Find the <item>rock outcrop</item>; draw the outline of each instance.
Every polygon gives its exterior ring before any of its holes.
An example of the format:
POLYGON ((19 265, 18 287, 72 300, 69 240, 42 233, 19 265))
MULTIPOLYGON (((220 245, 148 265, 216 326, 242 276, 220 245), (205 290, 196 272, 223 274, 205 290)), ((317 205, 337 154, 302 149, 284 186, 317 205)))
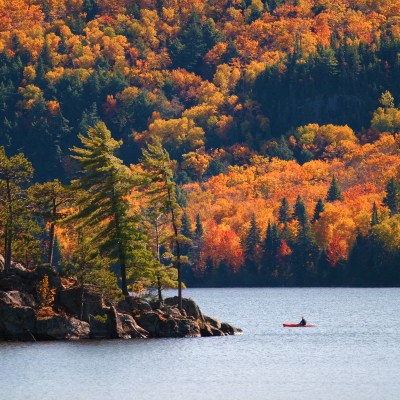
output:
POLYGON ((146 300, 131 297, 117 303, 104 298, 94 286, 79 286, 69 279, 66 286, 55 271, 50 268, 42 268, 32 271, 13 266, 9 272, 0 272, 0 340, 21 340, 25 341, 44 340, 112 339, 201 337, 232 335, 241 331, 228 324, 204 315, 192 299, 183 299, 182 310, 178 310, 178 297, 167 298, 160 308, 157 302, 149 304, 146 300), (49 286, 55 293, 51 306, 41 307, 37 287, 44 275, 48 276, 49 286))

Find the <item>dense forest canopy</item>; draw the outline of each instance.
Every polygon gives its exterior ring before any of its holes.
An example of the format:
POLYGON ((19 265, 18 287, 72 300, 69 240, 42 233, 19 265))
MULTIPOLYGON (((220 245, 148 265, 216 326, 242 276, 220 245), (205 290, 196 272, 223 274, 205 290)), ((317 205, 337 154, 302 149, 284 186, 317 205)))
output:
MULTIPOLYGON (((154 140, 169 154, 182 236, 190 240, 180 242, 180 232, 164 246, 165 253, 174 253, 178 244, 189 263, 182 271, 187 284, 210 285, 262 285, 327 284, 384 285, 400 284, 400 275, 395 266, 400 257, 398 209, 398 186, 400 162, 400 0, 216 0, 0 0, 0 144, 5 165, 21 152, 33 165, 33 182, 57 181, 60 186, 82 178, 82 167, 70 149, 82 146, 81 139, 95 127, 100 132, 110 131, 116 144, 112 155, 127 167, 124 174, 138 176, 144 173, 142 151, 154 140)), ((146 209, 147 221, 139 221, 133 210, 150 203, 142 186, 123 175, 126 183, 120 197, 132 196, 122 214, 105 214, 106 218, 124 217, 133 242, 122 251, 132 259, 141 254, 131 275, 131 282, 142 282, 136 266, 141 265, 148 282, 161 278, 170 284, 173 276, 164 268, 176 259, 159 260, 152 266, 144 261, 147 251, 154 252, 154 229, 169 226, 163 234, 167 237, 172 226, 164 221, 158 228, 158 216, 146 209), (138 200, 138 192, 148 200, 138 200)), ((68 264, 88 244, 69 233, 73 220, 52 230, 49 235, 59 248, 61 264, 68 264)), ((20 216, 20 226, 29 229, 30 235, 13 235, 14 240, 46 242, 27 216, 20 216)), ((2 235, 6 240, 11 231, 9 211, 1 209, 2 235)), ((80 198, 64 203, 73 209, 84 200, 80 198)), ((16 193, 28 184, 15 182, 16 193)), ((7 168, 3 167, 2 182, 7 182, 7 168)), ((50 221, 41 219, 42 228, 50 221)), ((161 218, 169 222, 168 212, 161 218)), ((99 247, 97 257, 105 254, 99 247)))

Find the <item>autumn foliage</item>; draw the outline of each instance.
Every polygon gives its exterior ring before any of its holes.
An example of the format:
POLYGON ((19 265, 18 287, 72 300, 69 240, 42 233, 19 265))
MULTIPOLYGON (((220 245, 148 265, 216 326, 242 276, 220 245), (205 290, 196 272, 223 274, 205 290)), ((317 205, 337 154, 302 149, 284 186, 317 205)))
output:
MULTIPOLYGON (((186 211, 190 221, 188 232, 196 228, 196 219, 202 223, 202 232, 186 251, 192 265, 187 269, 186 280, 195 284, 222 283, 230 273, 229 284, 331 284, 328 274, 335 270, 335 283, 346 282, 363 273, 349 265, 374 265, 374 272, 384 270, 382 259, 397 260, 397 183, 400 177, 400 63, 400 0, 278 0, 96 0, 0 0, 0 144, 8 154, 24 153, 35 169, 35 180, 41 182, 56 179, 67 183, 76 177, 78 167, 69 150, 80 143, 78 137, 102 120, 121 144, 118 155, 134 171, 141 162, 141 150, 156 137, 171 156, 179 203, 186 211), (246 245, 254 214, 260 237, 250 258, 246 245), (378 249, 365 260, 366 249, 375 246, 388 253, 378 257, 378 249), (283 198, 287 202, 286 219, 280 218, 283 198), (372 225, 373 203, 376 208, 372 225), (316 213, 317 204, 324 207, 316 213)), ((56 227, 61 254, 68 257, 75 251, 79 239, 72 225, 56 227)), ((143 205, 134 192, 129 200, 139 209, 143 205)))

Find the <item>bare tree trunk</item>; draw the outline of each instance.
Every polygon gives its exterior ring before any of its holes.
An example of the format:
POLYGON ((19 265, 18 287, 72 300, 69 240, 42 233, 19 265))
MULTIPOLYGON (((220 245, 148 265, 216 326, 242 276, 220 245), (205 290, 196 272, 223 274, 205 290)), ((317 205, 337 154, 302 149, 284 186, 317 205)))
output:
MULTIPOLYGON (((182 310, 182 286, 181 265, 181 254, 180 243, 178 237, 178 233, 179 235, 176 219, 175 213, 173 207, 171 206, 171 220, 173 228, 175 240, 176 250, 176 266, 178 273, 178 304, 179 310, 182 310)), ((171 204, 171 192, 169 188, 168 189, 168 195, 169 203, 171 204)))
MULTIPOLYGON (((155 235, 156 241, 156 250, 157 258, 160 264, 160 250, 159 239, 158 220, 158 216, 155 220, 155 231, 156 237, 155 235)), ((159 307, 161 308, 163 303, 161 277, 159 272, 157 275, 157 278, 158 299, 159 307)))
POLYGON ((53 203, 52 214, 53 220, 51 223, 49 233, 49 241, 48 258, 48 262, 51 267, 53 263, 54 246, 55 238, 55 219, 57 215, 57 211, 56 202, 55 198, 53 198, 53 203))
POLYGON ((124 246, 122 242, 121 221, 121 214, 120 216, 118 201, 116 195, 115 187, 113 185, 113 196, 112 200, 114 211, 116 234, 118 242, 117 247, 118 245, 118 256, 120 267, 121 282, 121 286, 122 292, 125 297, 129 297, 129 294, 127 286, 126 269, 126 256, 124 246))
POLYGON ((129 297, 129 292, 127 287, 126 270, 126 265, 125 261, 120 261, 121 279, 121 283, 123 295, 126 297, 129 297))
POLYGON ((4 254, 5 261, 4 265, 5 271, 9 271, 11 267, 12 254, 13 226, 13 215, 12 200, 10 184, 10 180, 7 178, 6 185, 7 194, 8 208, 8 216, 6 225, 6 229, 5 256, 4 254))

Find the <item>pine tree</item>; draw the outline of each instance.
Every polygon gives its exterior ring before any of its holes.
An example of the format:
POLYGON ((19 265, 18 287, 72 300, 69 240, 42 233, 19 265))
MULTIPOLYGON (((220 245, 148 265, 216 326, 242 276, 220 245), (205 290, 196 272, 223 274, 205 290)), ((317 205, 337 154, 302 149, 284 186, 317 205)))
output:
POLYGON ((57 179, 51 182, 47 182, 43 184, 37 183, 33 186, 29 188, 29 198, 36 214, 41 217, 49 228, 49 239, 47 249, 47 262, 51 267, 53 264, 53 256, 56 237, 55 232, 55 227, 66 215, 62 213, 62 209, 67 207, 67 204, 72 202, 74 196, 73 192, 63 185, 57 179))
POLYGON ((13 252, 13 244, 15 240, 15 235, 17 231, 25 231, 29 222, 29 215, 27 211, 28 205, 26 187, 32 178, 33 174, 33 169, 31 164, 21 153, 8 158, 5 152, 4 147, 0 147, 0 220, 2 229, 4 248, 4 267, 6 272, 10 270, 13 252))
POLYGON ((197 214, 196 217, 196 221, 195 236, 196 238, 200 238, 202 237, 204 232, 203 230, 203 226, 201 220, 200 214, 197 214))
POLYGON ((248 257, 254 256, 255 248, 259 245, 260 241, 260 230, 257 223, 254 212, 251 217, 250 227, 243 244, 245 255, 248 257))
POLYGON ((304 228, 305 226, 308 222, 308 216, 305 205, 300 195, 297 198, 294 208, 294 218, 298 220, 302 227, 304 228))
POLYGON ((224 63, 228 63, 231 62, 232 59, 237 58, 239 57, 239 53, 237 47, 235 43, 231 38, 228 42, 228 44, 225 52, 223 56, 222 55, 222 60, 224 63))
POLYGON ((162 307, 163 301, 162 290, 168 288, 177 288, 176 282, 177 280, 176 269, 171 267, 170 263, 171 257, 170 253, 166 250, 165 245, 167 243, 170 236, 166 227, 169 223, 168 216, 160 210, 159 204, 154 204, 146 210, 146 216, 144 221, 149 227, 147 229, 149 238, 153 243, 153 251, 155 255, 155 261, 153 274, 150 278, 151 286, 157 285, 158 303, 159 307, 162 307))
POLYGON ((142 260, 139 246, 133 254, 131 253, 132 243, 140 241, 140 235, 134 222, 129 214, 129 204, 126 198, 133 186, 130 171, 113 153, 123 144, 113 139, 105 124, 101 122, 94 127, 89 129, 86 136, 79 135, 83 148, 73 147, 73 158, 79 161, 82 169, 82 174, 80 178, 72 183, 74 188, 82 191, 83 195, 77 202, 78 213, 73 217, 80 222, 78 227, 93 228, 96 232, 91 239, 92 243, 98 246, 100 252, 118 261, 120 272, 122 291, 125 296, 129 296, 127 284, 127 269, 128 257, 136 256, 142 260))
POLYGON ((294 283, 297 285, 303 285, 309 281, 309 277, 307 274, 314 270, 317 259, 318 251, 318 247, 314 238, 311 227, 308 221, 300 230, 296 238, 293 248, 292 261, 293 263, 292 268, 294 283))
POLYGON ((375 201, 373 204, 373 207, 371 221, 371 227, 375 227, 374 226, 379 224, 379 217, 377 208, 376 203, 375 201))
POLYGON ((343 201, 344 199, 340 189, 339 185, 335 176, 332 179, 330 188, 329 189, 327 194, 326 201, 330 202, 339 201, 343 201))
POLYGON ((98 13, 98 9, 96 0, 84 0, 83 5, 83 10, 86 14, 86 21, 90 21, 95 18, 96 14, 98 13))
POLYGON ((80 123, 79 126, 80 132, 86 132, 91 128, 95 126, 100 122, 100 118, 98 112, 96 103, 93 103, 90 109, 88 110, 84 110, 82 114, 82 118, 80 123))
POLYGON ((279 222, 280 222, 286 225, 289 221, 290 219, 290 207, 286 197, 282 199, 280 208, 279 209, 279 214, 278 218, 279 222))
POLYGON ((269 221, 268 224, 265 239, 262 247, 263 253, 263 269, 265 272, 267 280, 271 279, 272 275, 273 269, 276 263, 277 250, 280 245, 280 238, 277 225, 275 224, 271 225, 269 221))
POLYGON ((388 207, 390 211, 391 217, 399 212, 399 201, 398 186, 393 176, 388 182, 386 186, 386 194, 383 200, 383 205, 388 207))
POLYGON ((292 160, 294 159, 294 155, 293 153, 288 146, 287 142, 284 136, 280 136, 278 143, 273 155, 283 160, 292 160))
POLYGON ((155 207, 159 208, 161 212, 168 214, 172 230, 172 243, 175 253, 173 262, 178 272, 178 307, 182 310, 182 264, 186 261, 186 257, 182 256, 182 245, 191 241, 181 233, 181 222, 180 218, 181 210, 176 198, 176 184, 173 179, 173 172, 171 166, 171 161, 168 153, 162 146, 159 140, 155 139, 152 144, 148 143, 146 148, 142 150, 142 164, 146 172, 145 181, 145 185, 147 188, 147 192, 151 199, 150 203, 155 207))
POLYGON ((324 203, 323 203, 322 199, 319 199, 315 206, 314 213, 313 217, 312 222, 313 223, 319 220, 321 213, 323 213, 325 209, 324 203))

